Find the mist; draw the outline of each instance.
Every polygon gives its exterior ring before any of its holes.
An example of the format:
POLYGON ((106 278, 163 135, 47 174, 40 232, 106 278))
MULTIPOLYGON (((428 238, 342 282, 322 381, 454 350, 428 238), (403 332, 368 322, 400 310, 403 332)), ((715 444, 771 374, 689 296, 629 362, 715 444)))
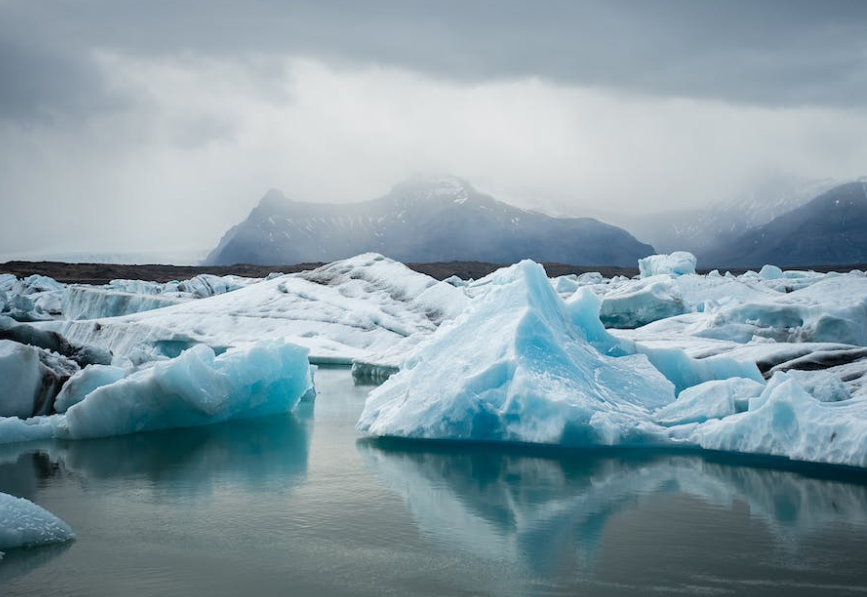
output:
MULTIPOLYGON (((815 11, 797 4, 773 31, 802 35, 799 45, 777 33, 761 38, 747 21, 725 19, 719 27, 741 34, 729 43, 721 33, 710 35, 714 10, 673 11, 669 21, 630 3, 582 3, 578 12, 558 3, 524 21, 515 4, 492 16, 473 4, 462 14, 456 6, 413 11, 383 1, 368 15, 346 6, 329 10, 298 2, 285 9, 265 3, 258 14, 220 3, 211 14, 167 6, 162 17, 141 18, 132 3, 94 3, 74 14, 49 1, 40 7, 12 0, 0 4, 0 47, 11 48, 0 62, 0 74, 13 83, 0 93, 0 206, 5 224, 0 253, 22 257, 69 252, 205 252, 273 186, 299 202, 355 202, 381 196, 402 179, 417 173, 450 173, 507 203, 556 215, 591 216, 690 209, 733 198, 770 177, 851 179, 867 173, 867 95, 865 42, 846 35, 864 16, 861 3, 838 3, 825 12, 826 29, 809 27, 815 11), (605 41, 599 35, 580 37, 595 24, 608 23, 622 35, 605 41), (23 43, 20 26, 41 24, 32 44, 23 43), (470 25, 477 25, 473 39, 466 39, 470 25), (285 40, 273 22, 285 24, 285 40)), ((780 16, 771 11, 753 16, 772 20, 780 16)))

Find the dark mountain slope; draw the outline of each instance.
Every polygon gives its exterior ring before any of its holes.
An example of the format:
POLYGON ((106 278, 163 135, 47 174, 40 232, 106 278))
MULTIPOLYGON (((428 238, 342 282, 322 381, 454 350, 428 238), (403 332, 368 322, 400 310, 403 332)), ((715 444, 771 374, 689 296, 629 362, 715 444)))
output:
POLYGON ((589 218, 554 218, 535 212, 515 208, 478 192, 464 181, 450 177, 415 178, 398 185, 385 197, 365 202, 348 204, 317 204, 288 201, 277 191, 269 192, 246 220, 229 230, 206 261, 211 264, 253 263, 260 264, 307 262, 328 262, 373 250, 403 262, 424 262, 466 260, 509 263, 525 258, 582 265, 634 266, 639 258, 653 253, 653 248, 638 241, 624 230, 589 218))
POLYGON ((798 208, 779 216, 768 223, 745 233, 730 245, 705 256, 701 264, 706 267, 759 267, 767 263, 785 267, 808 265, 843 265, 867 262, 867 181, 857 181, 837 186, 798 208))

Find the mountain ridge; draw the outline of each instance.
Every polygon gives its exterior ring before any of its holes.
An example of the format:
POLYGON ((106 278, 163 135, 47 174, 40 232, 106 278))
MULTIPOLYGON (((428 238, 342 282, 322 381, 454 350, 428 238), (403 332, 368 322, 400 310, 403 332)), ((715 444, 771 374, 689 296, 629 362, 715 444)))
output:
POLYGON ((867 262, 867 179, 861 179, 836 186, 808 202, 777 217, 765 224, 747 231, 730 244, 704 256, 704 265, 738 267, 759 267, 766 263, 787 267, 809 264, 843 265, 867 262))
POLYGON ((383 197, 358 203, 330 204, 289 201, 272 190, 268 192, 245 220, 229 229, 206 260, 206 264, 255 263, 328 262, 371 251, 405 262, 427 262, 463 260, 509 263, 525 258, 543 261, 593 265, 633 266, 639 258, 655 252, 653 247, 639 241, 623 229, 589 218, 556 218, 509 205, 477 191, 466 180, 449 176, 414 177, 397 185, 383 197))

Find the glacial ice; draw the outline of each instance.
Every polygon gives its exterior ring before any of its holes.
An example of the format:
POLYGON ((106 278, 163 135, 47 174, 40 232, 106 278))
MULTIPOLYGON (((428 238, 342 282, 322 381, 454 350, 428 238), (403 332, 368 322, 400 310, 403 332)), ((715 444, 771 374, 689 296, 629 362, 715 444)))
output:
POLYGON ((219 276, 208 274, 201 274, 188 280, 161 283, 138 280, 113 280, 107 285, 100 287, 87 285, 69 285, 62 292, 61 310, 65 319, 94 319, 121 316, 171 306, 188 300, 205 298, 222 294, 243 288, 260 280, 235 276, 219 276))
POLYGON ((156 363, 152 368, 137 372, 115 383, 98 388, 66 411, 66 422, 70 438, 106 437, 148 430, 204 425, 232 419, 248 418, 290 411, 312 387, 312 378, 305 349, 277 340, 260 342, 246 349, 237 349, 218 356, 207 346, 197 345, 171 361, 156 363))
POLYGON ((598 318, 598 299, 588 292, 567 305, 558 297, 539 265, 526 261, 491 275, 485 282, 486 293, 477 296, 462 315, 443 326, 416 349, 400 372, 370 394, 357 427, 374 435, 434 439, 504 441, 566 445, 660 444, 666 441, 665 431, 652 421, 652 412, 674 401, 676 388, 736 374, 761 378, 755 366, 722 359, 698 362, 672 350, 652 351, 613 338, 602 328, 598 318))
POLYGON ((663 425, 670 426, 689 423, 699 423, 712 419, 720 419, 747 410, 749 399, 758 395, 764 390, 764 384, 752 379, 734 377, 729 379, 709 381, 687 388, 679 394, 677 400, 656 412, 654 416, 655 421, 663 425))
POLYGON ((847 400, 835 402, 824 402, 811 395, 791 376, 784 373, 776 373, 761 394, 751 399, 747 411, 717 420, 711 420, 692 428, 672 429, 673 437, 708 449, 744 453, 780 456, 795 460, 827 463, 867 468, 867 400, 847 400))
POLYGON ((105 317, 112 317, 162 308, 178 304, 184 300, 173 296, 147 293, 133 293, 105 288, 75 285, 67 287, 63 294, 61 310, 65 318, 78 320, 95 319, 105 317))
POLYGON ((37 321, 50 320, 61 312, 61 296, 65 285, 49 277, 35 274, 23 279, 19 279, 11 274, 0 274, 0 313, 19 321, 37 321))
POLYGON ((67 379, 80 370, 76 363, 49 351, 7 340, 0 340, 0 379, 2 383, 0 390, 0 417, 12 417, 25 418, 50 414, 53 409, 54 399, 67 379))
POLYGON ((90 365, 74 375, 66 382, 54 400, 54 411, 61 414, 66 412, 69 408, 82 401, 89 394, 98 388, 119 381, 125 377, 126 372, 123 368, 107 365, 90 365))
MULTIPOLYGON (((158 362, 114 382, 98 386, 77 402, 80 388, 72 387, 62 401, 67 408, 65 413, 26 419, 0 417, 0 443, 62 438, 77 439, 118 435, 165 428, 188 427, 287 412, 313 391, 312 373, 308 362, 306 349, 273 338, 233 349, 218 356, 206 345, 197 345, 174 359, 158 362)), ((96 385, 119 373, 110 368, 82 376, 79 383, 96 385)))
MULTIPOLYGON (((549 279, 537 265, 525 262, 475 281, 440 282, 376 254, 366 254, 305 272, 259 280, 207 277, 169 283, 117 280, 93 294, 127 293, 138 298, 177 299, 178 304, 123 316, 23 324, 0 318, 0 408, 0 442, 124 433, 163 426, 200 424, 260 412, 250 402, 209 411, 229 385, 241 403, 276 378, 251 349, 252 342, 292 343, 308 349, 313 362, 351 364, 358 382, 390 381, 373 391, 358 426, 374 435, 565 444, 655 444, 774 455, 864 467, 862 435, 867 434, 867 277, 861 272, 823 274, 807 271, 784 271, 771 265, 742 275, 697 274, 689 257, 655 256, 635 279, 593 273, 549 279), (225 381, 231 359, 240 359, 260 380, 225 381), (33 387, 54 375, 51 395, 34 398, 33 387), (112 397, 137 395, 136 403, 112 397)), ((0 276, 0 302, 24 319, 55 318, 35 306, 40 294, 58 298, 65 287, 49 279, 0 276), (33 309, 31 318, 19 305, 33 309)), ((114 312, 103 299, 95 299, 98 313, 114 312)))
POLYGON ((695 274, 695 270, 697 261, 695 256, 691 253, 684 251, 679 251, 669 254, 661 254, 648 256, 639 260, 639 270, 641 279, 662 274, 667 274, 676 276, 687 274, 695 274))
MULTIPOLYGON (((688 336, 672 333, 669 343, 636 341, 653 335, 643 330, 620 331, 616 334, 604 328, 598 316, 603 301, 592 286, 580 288, 564 302, 542 270, 527 261, 473 283, 473 298, 465 313, 442 326, 409 356, 403 369, 370 394, 357 427, 371 435, 453 440, 505 441, 556 445, 639 445, 641 443, 779 456, 797 460, 867 467, 867 395, 852 390, 832 366, 828 371, 777 372, 767 386, 756 364, 762 358, 781 358, 795 368, 799 360, 826 351, 828 364, 848 367, 845 381, 867 376, 867 353, 847 344, 779 344, 769 338, 744 345, 730 340, 703 340, 714 345, 693 359, 673 345, 688 336)), ((739 296, 779 296, 779 300, 800 293, 814 298, 798 303, 806 312, 818 303, 823 309, 843 313, 859 304, 858 292, 847 302, 842 289, 863 283, 856 279, 839 282, 839 275, 817 279, 790 294, 761 287, 759 278, 698 277, 687 273, 677 278, 686 280, 690 301, 700 286, 738 284, 729 302, 707 304, 711 310, 720 304, 737 305, 739 296)), ((709 321, 703 312, 690 313, 697 321, 709 321)))
POLYGON ((23 498, 19 498, 0 492, 0 550, 27 547, 66 542, 75 538, 75 534, 67 524, 43 508, 23 498))
POLYGON ((311 362, 349 364, 355 359, 395 367, 407 352, 441 323, 460 312, 468 300, 464 290, 413 271, 402 264, 375 254, 364 254, 313 270, 264 280, 234 291, 155 310, 119 317, 85 321, 58 321, 40 324, 44 328, 60 332, 71 341, 111 350, 114 355, 126 357, 138 364, 164 356, 172 357, 195 344, 204 343, 219 351, 237 344, 267 338, 283 338, 309 349, 311 362))
POLYGON ((606 327, 621 328, 636 328, 661 319, 666 319, 685 312, 684 302, 678 287, 666 276, 662 275, 650 282, 645 282, 639 285, 630 285, 620 290, 608 293, 601 305, 600 317, 606 327))

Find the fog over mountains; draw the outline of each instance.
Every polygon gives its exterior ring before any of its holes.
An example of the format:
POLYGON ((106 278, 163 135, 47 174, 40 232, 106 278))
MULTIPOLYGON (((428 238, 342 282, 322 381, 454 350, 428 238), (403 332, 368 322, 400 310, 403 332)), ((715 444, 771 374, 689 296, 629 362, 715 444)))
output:
POLYGON ((526 258, 542 261, 587 265, 634 266, 638 259, 654 251, 652 246, 640 242, 623 229, 589 218, 557 218, 510 206, 476 190, 467 182, 455 177, 415 177, 397 185, 384 197, 359 203, 323 204, 289 201, 278 191, 269 191, 248 218, 228 231, 207 260, 208 264, 220 265, 237 263, 282 264, 331 261, 370 251, 374 251, 404 262, 427 262, 460 260, 511 263, 526 258))
POLYGON ((838 185, 808 202, 777 217, 763 225, 748 229, 731 242, 699 255, 706 266, 759 267, 767 262, 784 267, 819 265, 854 265, 867 263, 867 179, 838 185))
POLYGON ((688 250, 697 255, 700 268, 758 268, 768 262, 782 267, 867 264, 867 179, 840 184, 828 179, 781 184, 768 184, 732 201, 701 210, 618 218, 619 228, 591 218, 558 218, 513 207, 475 190, 468 182, 452 176, 414 177, 397 185, 382 198, 357 203, 327 204, 290 201, 278 190, 270 190, 245 220, 229 230, 205 261, 212 265, 329 262, 372 250, 405 262, 468 261, 511 263, 525 258, 578 265, 634 266, 639 258, 657 252, 688 250))

